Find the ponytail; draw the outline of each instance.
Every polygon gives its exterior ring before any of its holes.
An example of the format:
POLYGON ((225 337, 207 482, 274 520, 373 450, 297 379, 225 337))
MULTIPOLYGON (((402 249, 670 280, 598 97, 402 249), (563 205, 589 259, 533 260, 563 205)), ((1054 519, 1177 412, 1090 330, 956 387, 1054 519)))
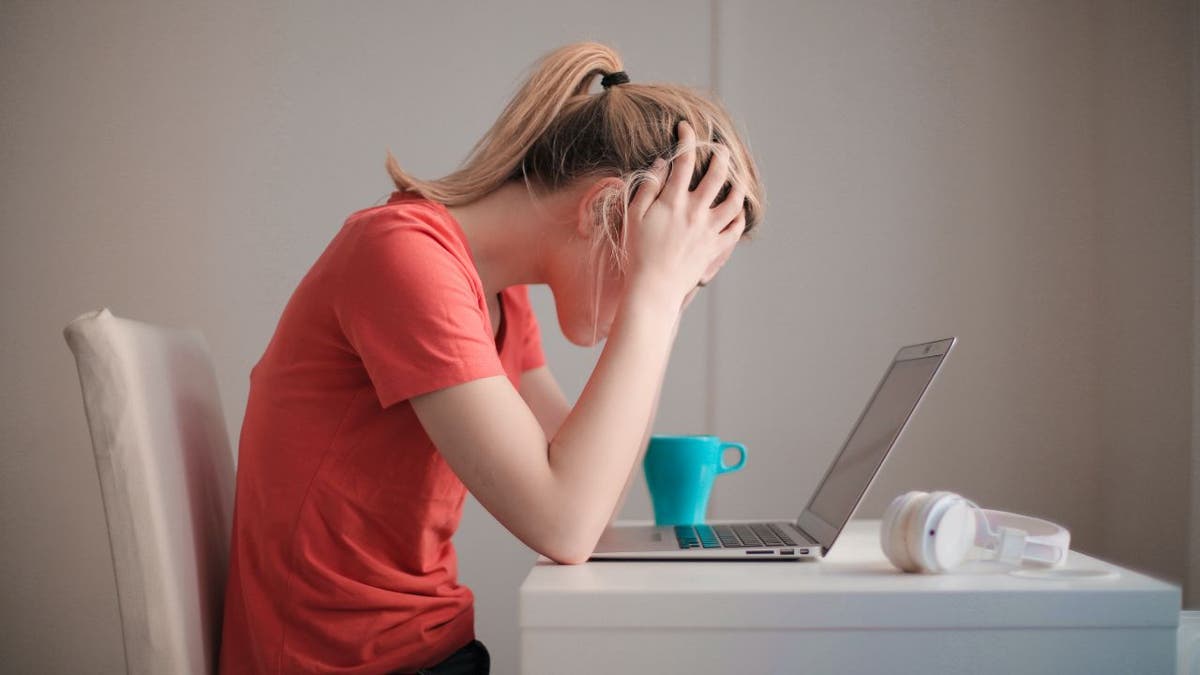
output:
POLYGON ((560 47, 541 58, 528 78, 487 133, 477 142, 462 167, 449 175, 437 180, 420 180, 402 170, 390 152, 387 156, 386 167, 397 189, 417 192, 428 199, 450 206, 468 203, 492 191, 508 180, 523 175, 522 163, 530 149, 551 127, 569 101, 585 98, 596 76, 623 70, 618 54, 606 46, 592 41, 560 47))

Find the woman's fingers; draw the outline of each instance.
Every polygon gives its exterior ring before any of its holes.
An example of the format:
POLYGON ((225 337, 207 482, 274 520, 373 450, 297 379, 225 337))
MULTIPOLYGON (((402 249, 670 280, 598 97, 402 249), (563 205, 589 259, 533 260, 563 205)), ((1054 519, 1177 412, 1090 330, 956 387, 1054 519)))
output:
POLYGON ((717 274, 730 258, 741 236, 744 232, 746 223, 744 211, 724 231, 717 233, 717 254, 710 262, 700 281, 706 285, 714 279, 717 274))
POLYGON ((689 191, 691 180, 696 169, 696 133, 686 121, 678 124, 678 156, 652 165, 630 200, 629 217, 630 231, 630 268, 629 288, 646 283, 651 292, 685 301, 699 282, 707 283, 728 259, 745 228, 745 216, 742 207, 746 192, 734 186, 729 188, 729 196, 714 208, 712 203, 726 186, 732 158, 728 147, 718 143, 694 194, 689 191))
POLYGON ((649 169, 649 175, 636 187, 636 192, 630 203, 630 213, 638 219, 642 217, 650 206, 659 195, 665 183, 668 165, 664 159, 658 157, 649 169))
POLYGON ((663 191, 663 196, 679 202, 689 191, 691 177, 695 167, 695 135, 690 125, 685 121, 680 121, 677 126, 679 141, 679 154, 672 162, 670 175, 663 191))
POLYGON ((744 215, 744 202, 746 194, 744 188, 739 185, 733 185, 725 200, 712 209, 713 222, 720 230, 724 230, 740 213, 744 215))
POLYGON ((719 243, 722 248, 731 252, 733 248, 737 243, 744 232, 746 227, 746 218, 745 213, 743 210, 729 226, 717 235, 719 243))
POLYGON ((704 176, 694 192, 697 199, 706 207, 711 207, 725 182, 729 172, 730 160, 730 151, 726 146, 720 145, 714 150, 704 176))

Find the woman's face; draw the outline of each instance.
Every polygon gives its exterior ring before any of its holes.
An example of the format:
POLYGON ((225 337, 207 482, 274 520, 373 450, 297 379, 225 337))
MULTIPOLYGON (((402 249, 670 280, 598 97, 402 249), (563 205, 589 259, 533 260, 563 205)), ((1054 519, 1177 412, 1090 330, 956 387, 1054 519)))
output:
POLYGON ((593 346, 608 337, 624 288, 624 275, 616 270, 610 250, 606 244, 596 249, 592 243, 581 237, 574 237, 559 250, 548 285, 553 293, 560 330, 572 344, 587 347, 593 346))

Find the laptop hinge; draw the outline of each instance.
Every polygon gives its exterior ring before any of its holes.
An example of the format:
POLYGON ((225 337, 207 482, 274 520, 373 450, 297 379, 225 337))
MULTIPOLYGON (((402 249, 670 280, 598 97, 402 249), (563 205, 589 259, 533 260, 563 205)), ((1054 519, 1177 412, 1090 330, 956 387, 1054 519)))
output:
POLYGON ((792 523, 792 526, 798 531, 806 537, 808 541, 815 545, 820 546, 820 542, 814 537, 809 533, 802 528, 798 523, 792 523))

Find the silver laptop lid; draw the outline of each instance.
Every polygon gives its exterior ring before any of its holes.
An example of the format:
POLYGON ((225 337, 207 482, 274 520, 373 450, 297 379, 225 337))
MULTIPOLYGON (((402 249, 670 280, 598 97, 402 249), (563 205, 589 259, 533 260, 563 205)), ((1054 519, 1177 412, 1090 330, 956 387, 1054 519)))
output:
POLYGON ((797 520, 797 526, 821 545, 823 553, 827 553, 865 494, 889 452, 896 442, 956 340, 951 338, 900 348, 840 452, 827 471, 814 495, 797 520))

